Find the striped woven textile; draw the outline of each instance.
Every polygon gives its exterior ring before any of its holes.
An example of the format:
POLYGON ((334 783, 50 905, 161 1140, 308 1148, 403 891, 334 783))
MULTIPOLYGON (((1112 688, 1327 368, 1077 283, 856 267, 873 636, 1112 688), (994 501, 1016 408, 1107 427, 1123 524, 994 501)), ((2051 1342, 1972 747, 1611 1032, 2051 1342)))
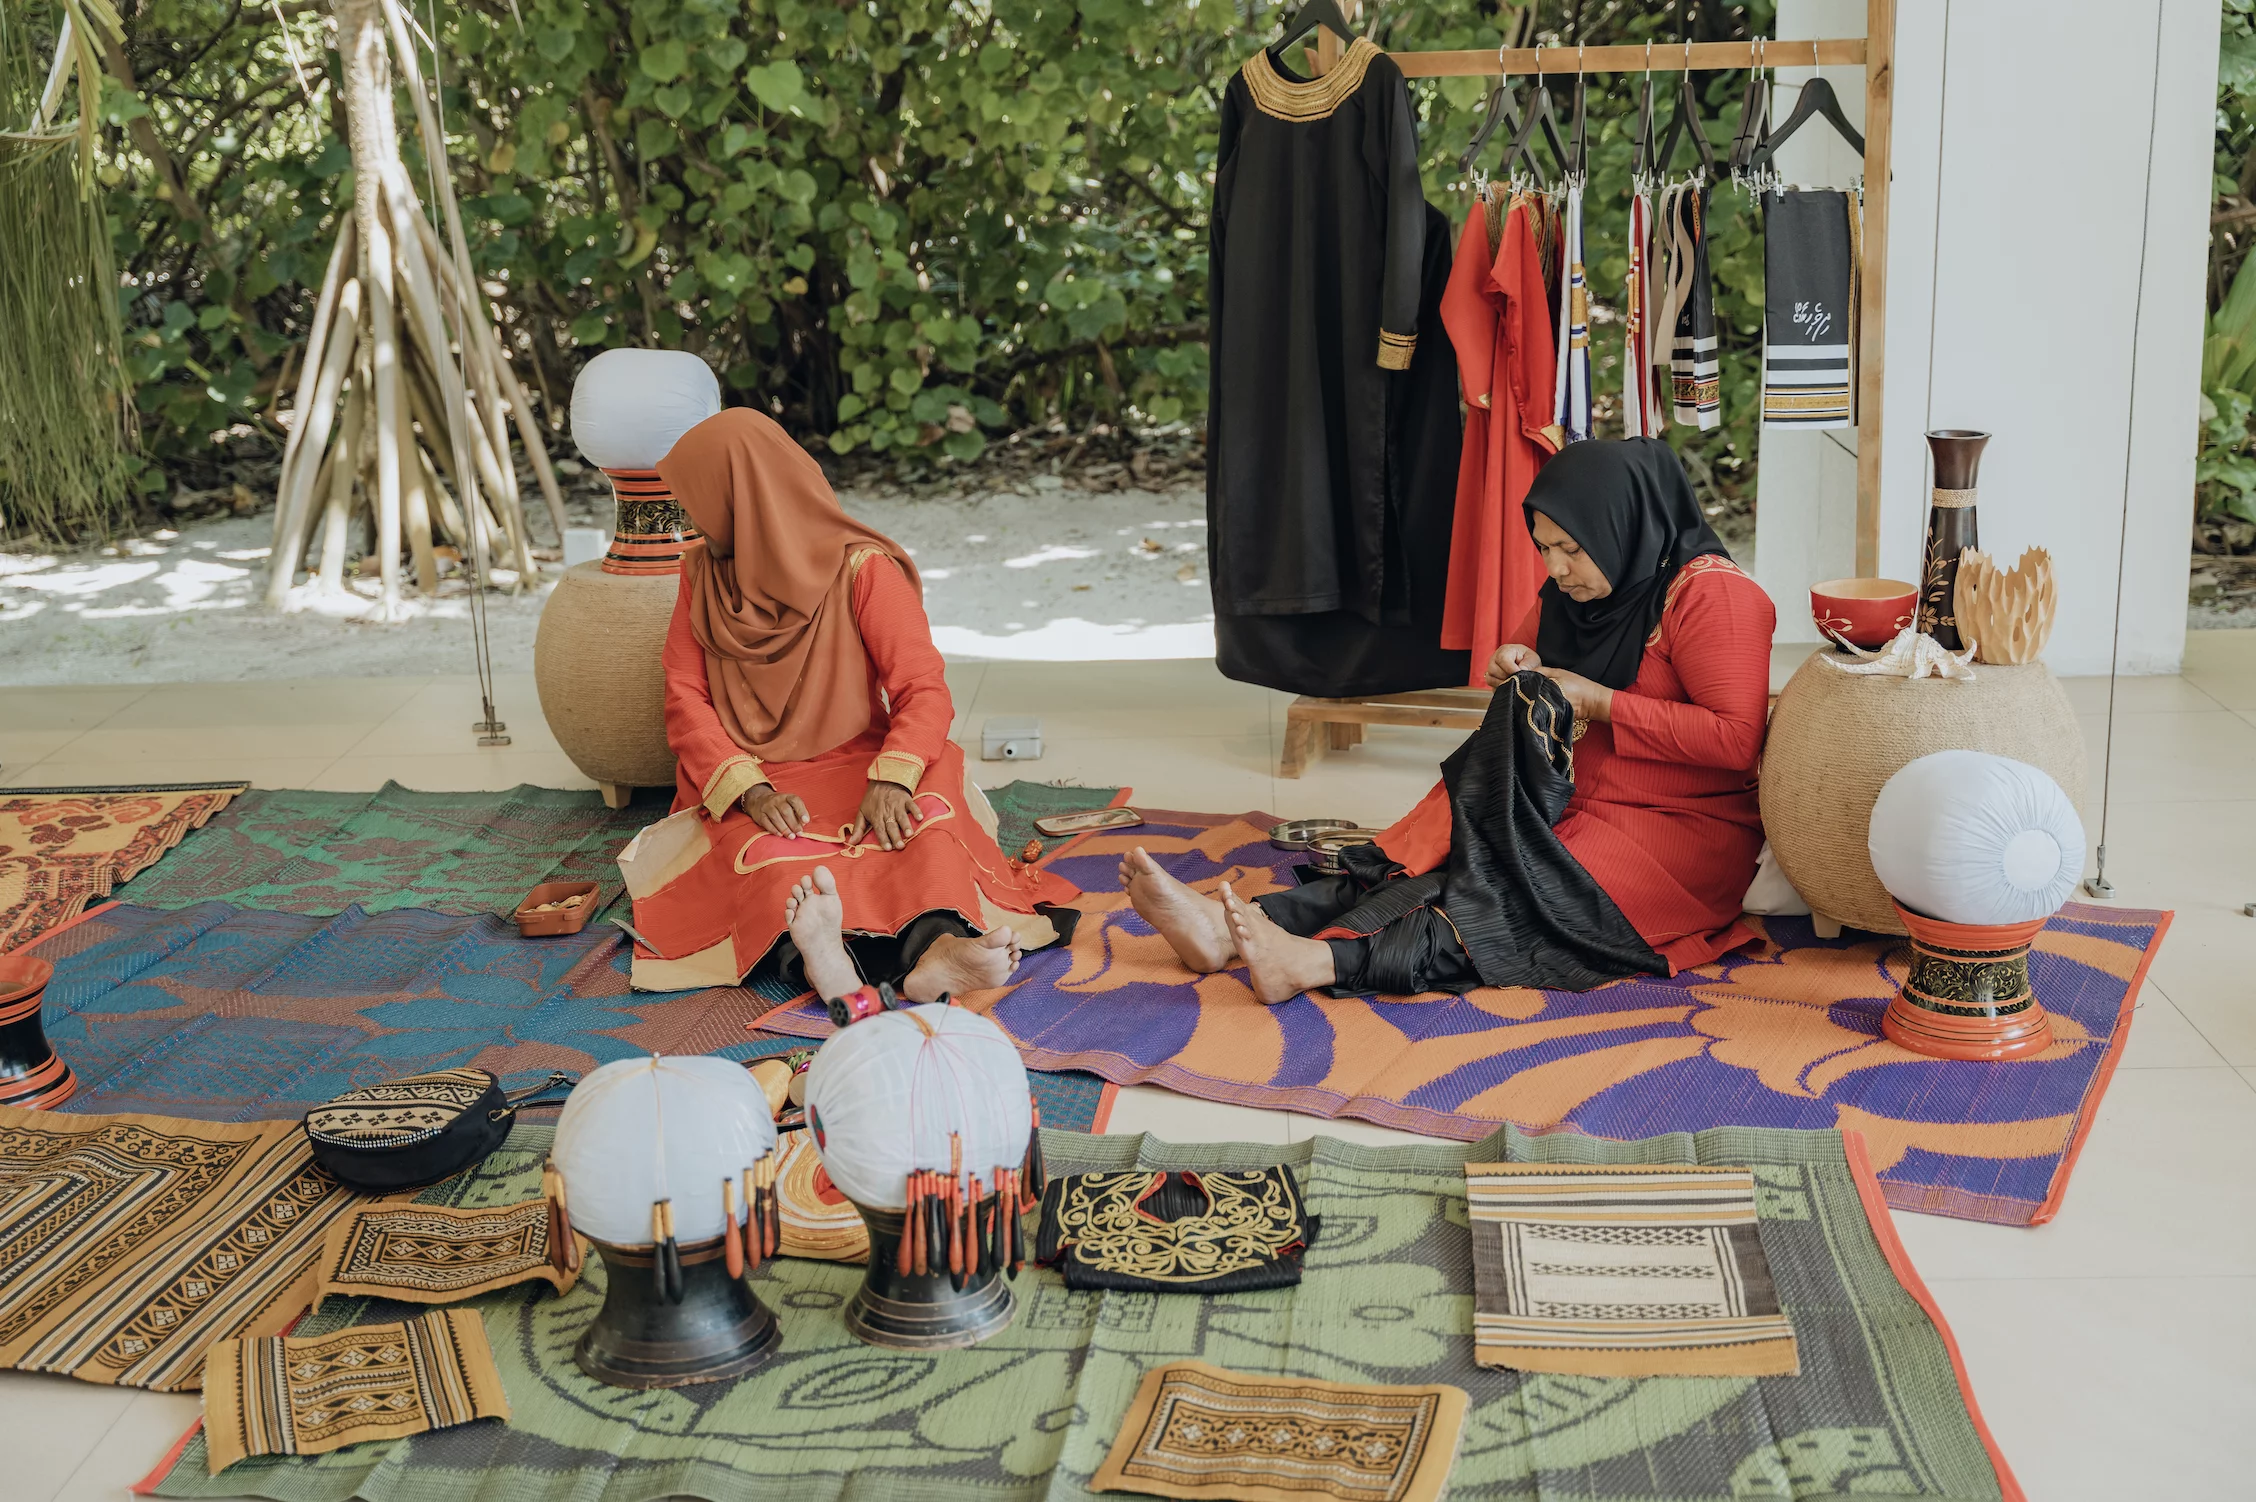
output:
POLYGON ((219 1339, 280 1332, 308 1309, 318 1281, 317 1261, 329 1224, 351 1207, 355 1198, 314 1162, 307 1140, 295 1121, 220 1123, 136 1115, 80 1116, 0 1107, 0 1367, 69 1375, 92 1382, 174 1391, 198 1387, 207 1349, 219 1339))
POLYGON ((1858 298, 1856 209, 1847 194, 1836 191, 1773 191, 1763 196, 1766 274, 1762 420, 1768 426, 1842 428, 1854 426, 1854 361, 1858 298))
POLYGON ((1474 1248, 1476 1361, 1523 1371, 1614 1377, 1792 1375, 1800 1370, 1794 1333, 1780 1305, 1757 1230, 1754 1174, 1743 1168, 1467 1163, 1465 1173, 1474 1248))
POLYGON ((509 1419, 510 1409, 478 1311, 450 1308, 402 1322, 353 1326, 330 1335, 302 1338, 266 1337, 218 1343, 211 1351, 205 1382, 204 1423, 210 1475, 253 1455, 315 1455, 353 1444, 400 1438, 489 1418, 509 1419))

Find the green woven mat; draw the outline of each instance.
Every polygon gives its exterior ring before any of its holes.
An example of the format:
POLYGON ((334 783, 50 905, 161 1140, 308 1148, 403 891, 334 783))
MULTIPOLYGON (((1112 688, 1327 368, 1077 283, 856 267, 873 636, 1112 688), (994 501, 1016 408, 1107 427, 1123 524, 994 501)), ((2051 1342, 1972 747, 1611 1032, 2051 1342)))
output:
MULTIPOLYGON (((611 1389, 581 1375, 570 1351, 600 1302, 600 1269, 561 1299, 537 1285, 479 1298, 514 1417, 303 1459, 251 1459, 212 1479, 199 1436, 156 1486, 158 1496, 372 1502, 644 1502, 673 1494, 714 1502, 1045 1502, 1083 1498, 1145 1369, 1191 1356, 1232 1369, 1354 1382, 1458 1384, 1472 1399, 1450 1498, 1650 1502, 1753 1498, 1997 1499, 2001 1488, 1934 1324, 1897 1280, 1874 1236, 1837 1134, 1730 1128, 1630 1143, 1504 1132, 1475 1147, 1368 1148, 1321 1138, 1288 1146, 1173 1146, 1148 1138, 1044 1134, 1055 1169, 1293 1164, 1323 1225, 1299 1288, 1213 1298, 1069 1292, 1056 1276, 1032 1268, 1016 1282, 1020 1307, 1010 1329, 969 1352, 909 1353, 862 1346, 845 1333, 839 1313, 859 1281, 859 1269, 797 1260, 772 1263, 754 1281, 785 1331, 780 1354, 750 1378, 670 1391, 611 1389), (1593 1379, 1486 1371, 1471 1363, 1471 1260, 1460 1166, 1467 1160, 1753 1164, 1764 1247, 1800 1346, 1803 1376, 1759 1379, 1593 1379)), ((456 1204, 512 1203, 533 1196, 551 1129, 522 1126, 476 1177, 426 1194, 456 1204)), ((329 1299, 299 1334, 418 1312, 379 1301, 329 1299)))
MULTIPOLYGON (((369 912, 419 908, 457 914, 510 911, 532 886, 551 881, 596 881, 606 903, 620 893, 616 854, 636 832, 666 815, 670 792, 645 788, 627 809, 609 810, 597 793, 521 786, 504 793, 429 793, 389 783, 375 794, 256 789, 245 793, 148 871, 115 889, 115 899, 150 907, 178 908, 216 899, 243 908, 327 915, 356 905, 369 912)), ((1014 855, 1033 834, 1031 820, 1051 813, 1106 805, 1117 789, 1065 789, 1016 781, 988 794, 997 811, 1003 846, 1014 855)))

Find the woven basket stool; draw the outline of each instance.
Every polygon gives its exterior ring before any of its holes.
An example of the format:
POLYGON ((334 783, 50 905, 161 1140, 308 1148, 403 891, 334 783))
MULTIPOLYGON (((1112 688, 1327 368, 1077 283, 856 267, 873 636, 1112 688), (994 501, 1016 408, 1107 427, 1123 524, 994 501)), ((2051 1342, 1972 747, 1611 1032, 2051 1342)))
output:
POLYGON ((624 574, 604 571, 600 562, 586 562, 565 570, 542 611, 535 643, 535 678, 543 712, 560 748, 583 773, 599 784, 610 807, 624 807, 636 787, 671 787, 677 761, 665 738, 662 651, 680 585, 679 574, 624 574))
POLYGON ((1901 767, 1932 752, 1968 748, 2025 762, 2047 773, 2080 806, 2086 785, 2086 753, 2081 728, 2063 689, 2041 663, 2019 666, 1979 665, 1974 681, 1902 678, 1844 673, 1823 659, 1831 653, 1820 651, 1803 664, 1784 689, 1772 715, 1761 771, 1760 800, 1765 832, 1782 871, 1808 902, 1822 934, 1844 925, 1876 933, 1903 934, 1907 931, 1873 869, 1868 846, 1871 813, 1882 787, 1901 767))

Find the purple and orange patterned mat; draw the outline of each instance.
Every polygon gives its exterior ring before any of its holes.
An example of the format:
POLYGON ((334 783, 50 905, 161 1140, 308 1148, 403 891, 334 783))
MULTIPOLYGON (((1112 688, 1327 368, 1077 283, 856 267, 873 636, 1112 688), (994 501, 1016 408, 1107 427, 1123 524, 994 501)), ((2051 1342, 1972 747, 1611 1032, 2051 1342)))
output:
MULTIPOLYGON (((1890 1204, 1903 1209, 2005 1224, 2039 1224, 2056 1214, 2074 1160, 2123 1045, 2137 992, 2170 919, 2167 913, 2070 904, 2042 933, 2030 965, 2036 991, 2054 1018, 2056 1046, 2035 1058, 2000 1064, 1940 1061, 1913 1054, 1881 1037, 1880 1017, 1904 977, 1906 942, 1854 932, 1819 940, 1808 919, 1760 919, 1766 938, 1751 949, 1665 980, 1631 979, 1583 993, 1506 988, 1410 999, 1304 997, 1265 1008, 1235 974, 1192 977, 1117 891, 1118 856, 1139 843, 1180 879, 1209 888, 1227 878, 1249 896, 1291 884, 1294 857, 1267 845, 1268 817, 1146 812, 1143 828, 1084 837, 1053 858, 1053 868, 1085 889, 1085 918, 1070 949, 1034 956, 1013 987, 971 1000, 1010 1032, 1033 1068, 1086 1070, 1118 1083, 1149 1083, 1202 1098, 1326 1117, 1348 1116, 1431 1135, 1474 1141, 1504 1122, 1624 1140, 1725 1125, 1861 1131, 1890 1204)), ((763 1016, 762 1029, 821 1037, 831 1026, 813 1006, 798 1005, 763 1016)))

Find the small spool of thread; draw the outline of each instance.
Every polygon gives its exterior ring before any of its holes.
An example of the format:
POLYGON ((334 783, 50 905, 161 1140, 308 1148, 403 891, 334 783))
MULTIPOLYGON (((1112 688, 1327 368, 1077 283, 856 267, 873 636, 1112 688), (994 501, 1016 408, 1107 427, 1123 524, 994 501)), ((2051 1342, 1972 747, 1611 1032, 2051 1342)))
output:
POLYGON ((886 1001, 878 988, 865 984, 847 995, 829 999, 826 1004, 829 1015, 835 1026, 843 1028, 887 1010, 886 1001))

